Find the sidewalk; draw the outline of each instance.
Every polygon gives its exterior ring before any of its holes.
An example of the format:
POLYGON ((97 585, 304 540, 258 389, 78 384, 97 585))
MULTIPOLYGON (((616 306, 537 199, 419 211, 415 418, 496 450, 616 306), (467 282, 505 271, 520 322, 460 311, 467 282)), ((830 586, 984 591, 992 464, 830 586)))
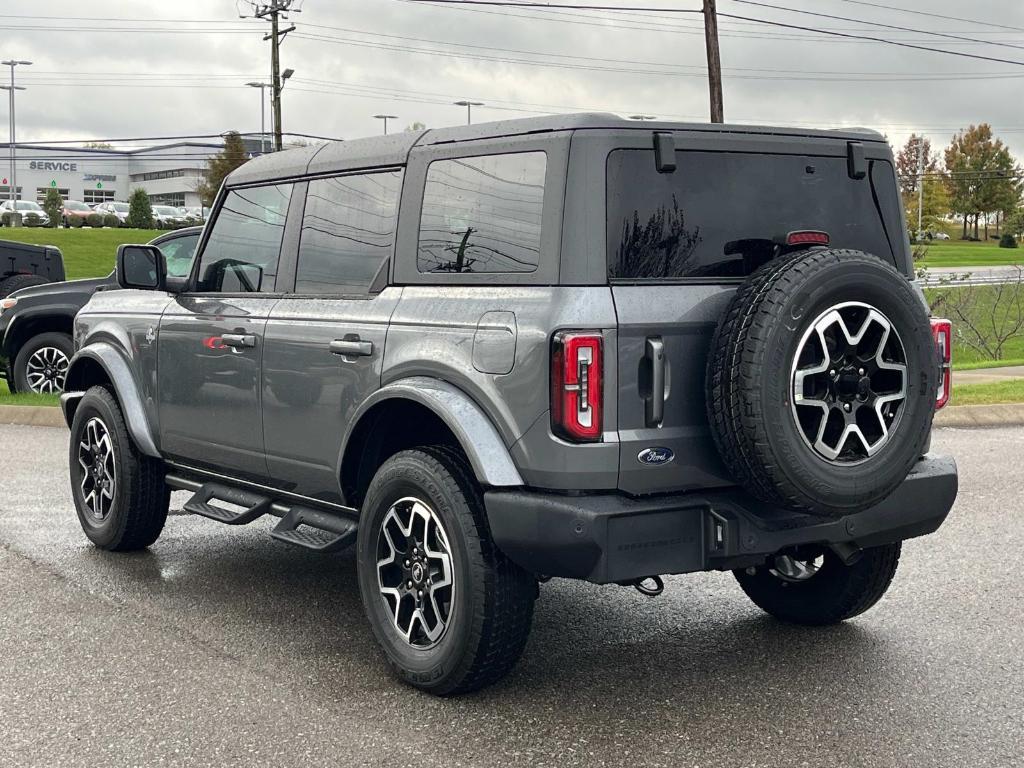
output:
POLYGON ((970 370, 953 370, 953 385, 968 384, 985 384, 1017 379, 1024 379, 1024 366, 1010 366, 1006 367, 970 370))

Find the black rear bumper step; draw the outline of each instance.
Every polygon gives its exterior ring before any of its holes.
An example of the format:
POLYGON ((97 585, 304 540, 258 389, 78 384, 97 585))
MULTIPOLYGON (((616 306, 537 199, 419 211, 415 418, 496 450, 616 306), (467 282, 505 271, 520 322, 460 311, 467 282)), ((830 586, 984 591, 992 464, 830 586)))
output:
POLYGON ((278 524, 271 532, 271 536, 276 539, 322 553, 336 552, 345 548, 354 543, 358 527, 356 522, 313 509, 299 506, 294 506, 283 516, 278 524))
POLYGON ((182 506, 188 513, 197 514, 230 525, 244 525, 270 512, 271 499, 252 492, 215 483, 206 483, 198 489, 192 498, 182 506), (213 500, 222 501, 245 509, 241 512, 214 505, 213 500))

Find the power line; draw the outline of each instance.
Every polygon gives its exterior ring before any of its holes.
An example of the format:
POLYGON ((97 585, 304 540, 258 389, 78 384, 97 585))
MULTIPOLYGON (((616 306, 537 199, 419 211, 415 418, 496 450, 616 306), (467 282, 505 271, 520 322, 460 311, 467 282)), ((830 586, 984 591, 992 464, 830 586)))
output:
POLYGON ((968 19, 960 17, 939 14, 931 12, 900 8, 889 5, 884 5, 863 0, 839 0, 837 1, 863 6, 877 8, 889 11, 897 11, 903 13, 916 15, 989 27, 1018 32, 1024 32, 1024 28, 995 23, 977 19, 968 19))

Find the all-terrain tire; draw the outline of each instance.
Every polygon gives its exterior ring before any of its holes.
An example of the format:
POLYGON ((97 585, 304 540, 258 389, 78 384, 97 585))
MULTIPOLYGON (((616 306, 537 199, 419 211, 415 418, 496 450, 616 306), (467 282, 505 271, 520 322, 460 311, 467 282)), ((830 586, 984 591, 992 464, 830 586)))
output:
POLYGON ((885 498, 900 485, 924 451, 931 428, 939 373, 937 353, 925 305, 909 281, 881 259, 855 250, 817 249, 785 255, 757 270, 738 290, 723 316, 711 342, 706 378, 706 404, 713 438, 725 465, 739 484, 764 503, 828 517, 839 517, 867 509, 885 498), (793 374, 802 339, 821 312, 848 302, 861 302, 882 312, 897 331, 907 359, 904 405, 887 441, 874 454, 858 462, 840 463, 824 460, 806 440, 794 415, 793 374))
POLYGON ((74 353, 74 346, 73 339, 68 334, 57 332, 50 332, 37 335, 27 340, 18 351, 13 364, 13 370, 14 388, 19 392, 26 393, 36 391, 44 391, 33 388, 29 379, 28 365, 33 355, 42 350, 52 350, 60 355, 51 353, 51 357, 47 358, 53 365, 55 369, 61 367, 59 379, 54 379, 55 388, 51 390, 47 389, 47 393, 59 393, 63 391, 63 376, 67 371, 67 367, 74 353))
POLYGON ((771 572, 772 560, 750 573, 746 570, 735 570, 734 574, 742 589, 753 602, 767 613, 781 620, 796 624, 816 626, 834 624, 854 617, 868 610, 878 602, 890 586, 898 565, 902 543, 891 544, 863 550, 858 560, 848 567, 830 550, 825 551, 820 570, 805 581, 786 581, 771 572))
POLYGON ((6 298, 18 290, 29 287, 47 284, 49 281, 45 278, 38 275, 22 274, 16 274, 0 281, 0 298, 6 298))
POLYGON ((385 461, 370 483, 362 509, 357 546, 357 568, 363 604, 373 632, 394 672, 407 683, 439 696, 461 694, 490 685, 505 676, 519 659, 527 642, 537 591, 536 579, 509 560, 492 544, 480 490, 462 454, 450 448, 433 446, 403 451, 385 461), (409 497, 420 499, 434 511, 442 524, 450 550, 455 586, 447 626, 434 646, 426 648, 413 647, 400 633, 393 618, 393 610, 380 591, 378 579, 379 532, 393 504, 409 497))
POLYGON ((164 526, 169 508, 170 490, 166 484, 163 461, 140 454, 129 434, 119 404, 111 392, 103 386, 94 386, 87 391, 78 406, 72 423, 69 450, 70 479, 77 513, 85 535, 99 548, 114 551, 131 551, 146 548, 157 540, 164 526), (83 480, 87 471, 80 461, 83 442, 91 442, 87 427, 95 420, 102 428, 102 432, 108 436, 113 455, 110 474, 115 478, 108 511, 96 515, 87 502, 86 488, 95 487, 89 483, 83 489, 83 480))

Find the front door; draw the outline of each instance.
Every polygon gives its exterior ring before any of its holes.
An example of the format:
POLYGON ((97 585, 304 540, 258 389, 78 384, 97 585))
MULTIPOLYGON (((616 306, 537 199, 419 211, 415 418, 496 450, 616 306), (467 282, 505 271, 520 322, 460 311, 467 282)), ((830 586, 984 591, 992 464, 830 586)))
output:
POLYGON ((277 273, 292 184, 272 184, 229 191, 220 207, 193 274, 190 290, 180 296, 164 310, 159 329, 158 389, 161 445, 168 457, 190 465, 228 472, 246 479, 263 480, 268 475, 264 452, 260 394, 260 380, 267 319, 281 297, 276 293, 277 273))

